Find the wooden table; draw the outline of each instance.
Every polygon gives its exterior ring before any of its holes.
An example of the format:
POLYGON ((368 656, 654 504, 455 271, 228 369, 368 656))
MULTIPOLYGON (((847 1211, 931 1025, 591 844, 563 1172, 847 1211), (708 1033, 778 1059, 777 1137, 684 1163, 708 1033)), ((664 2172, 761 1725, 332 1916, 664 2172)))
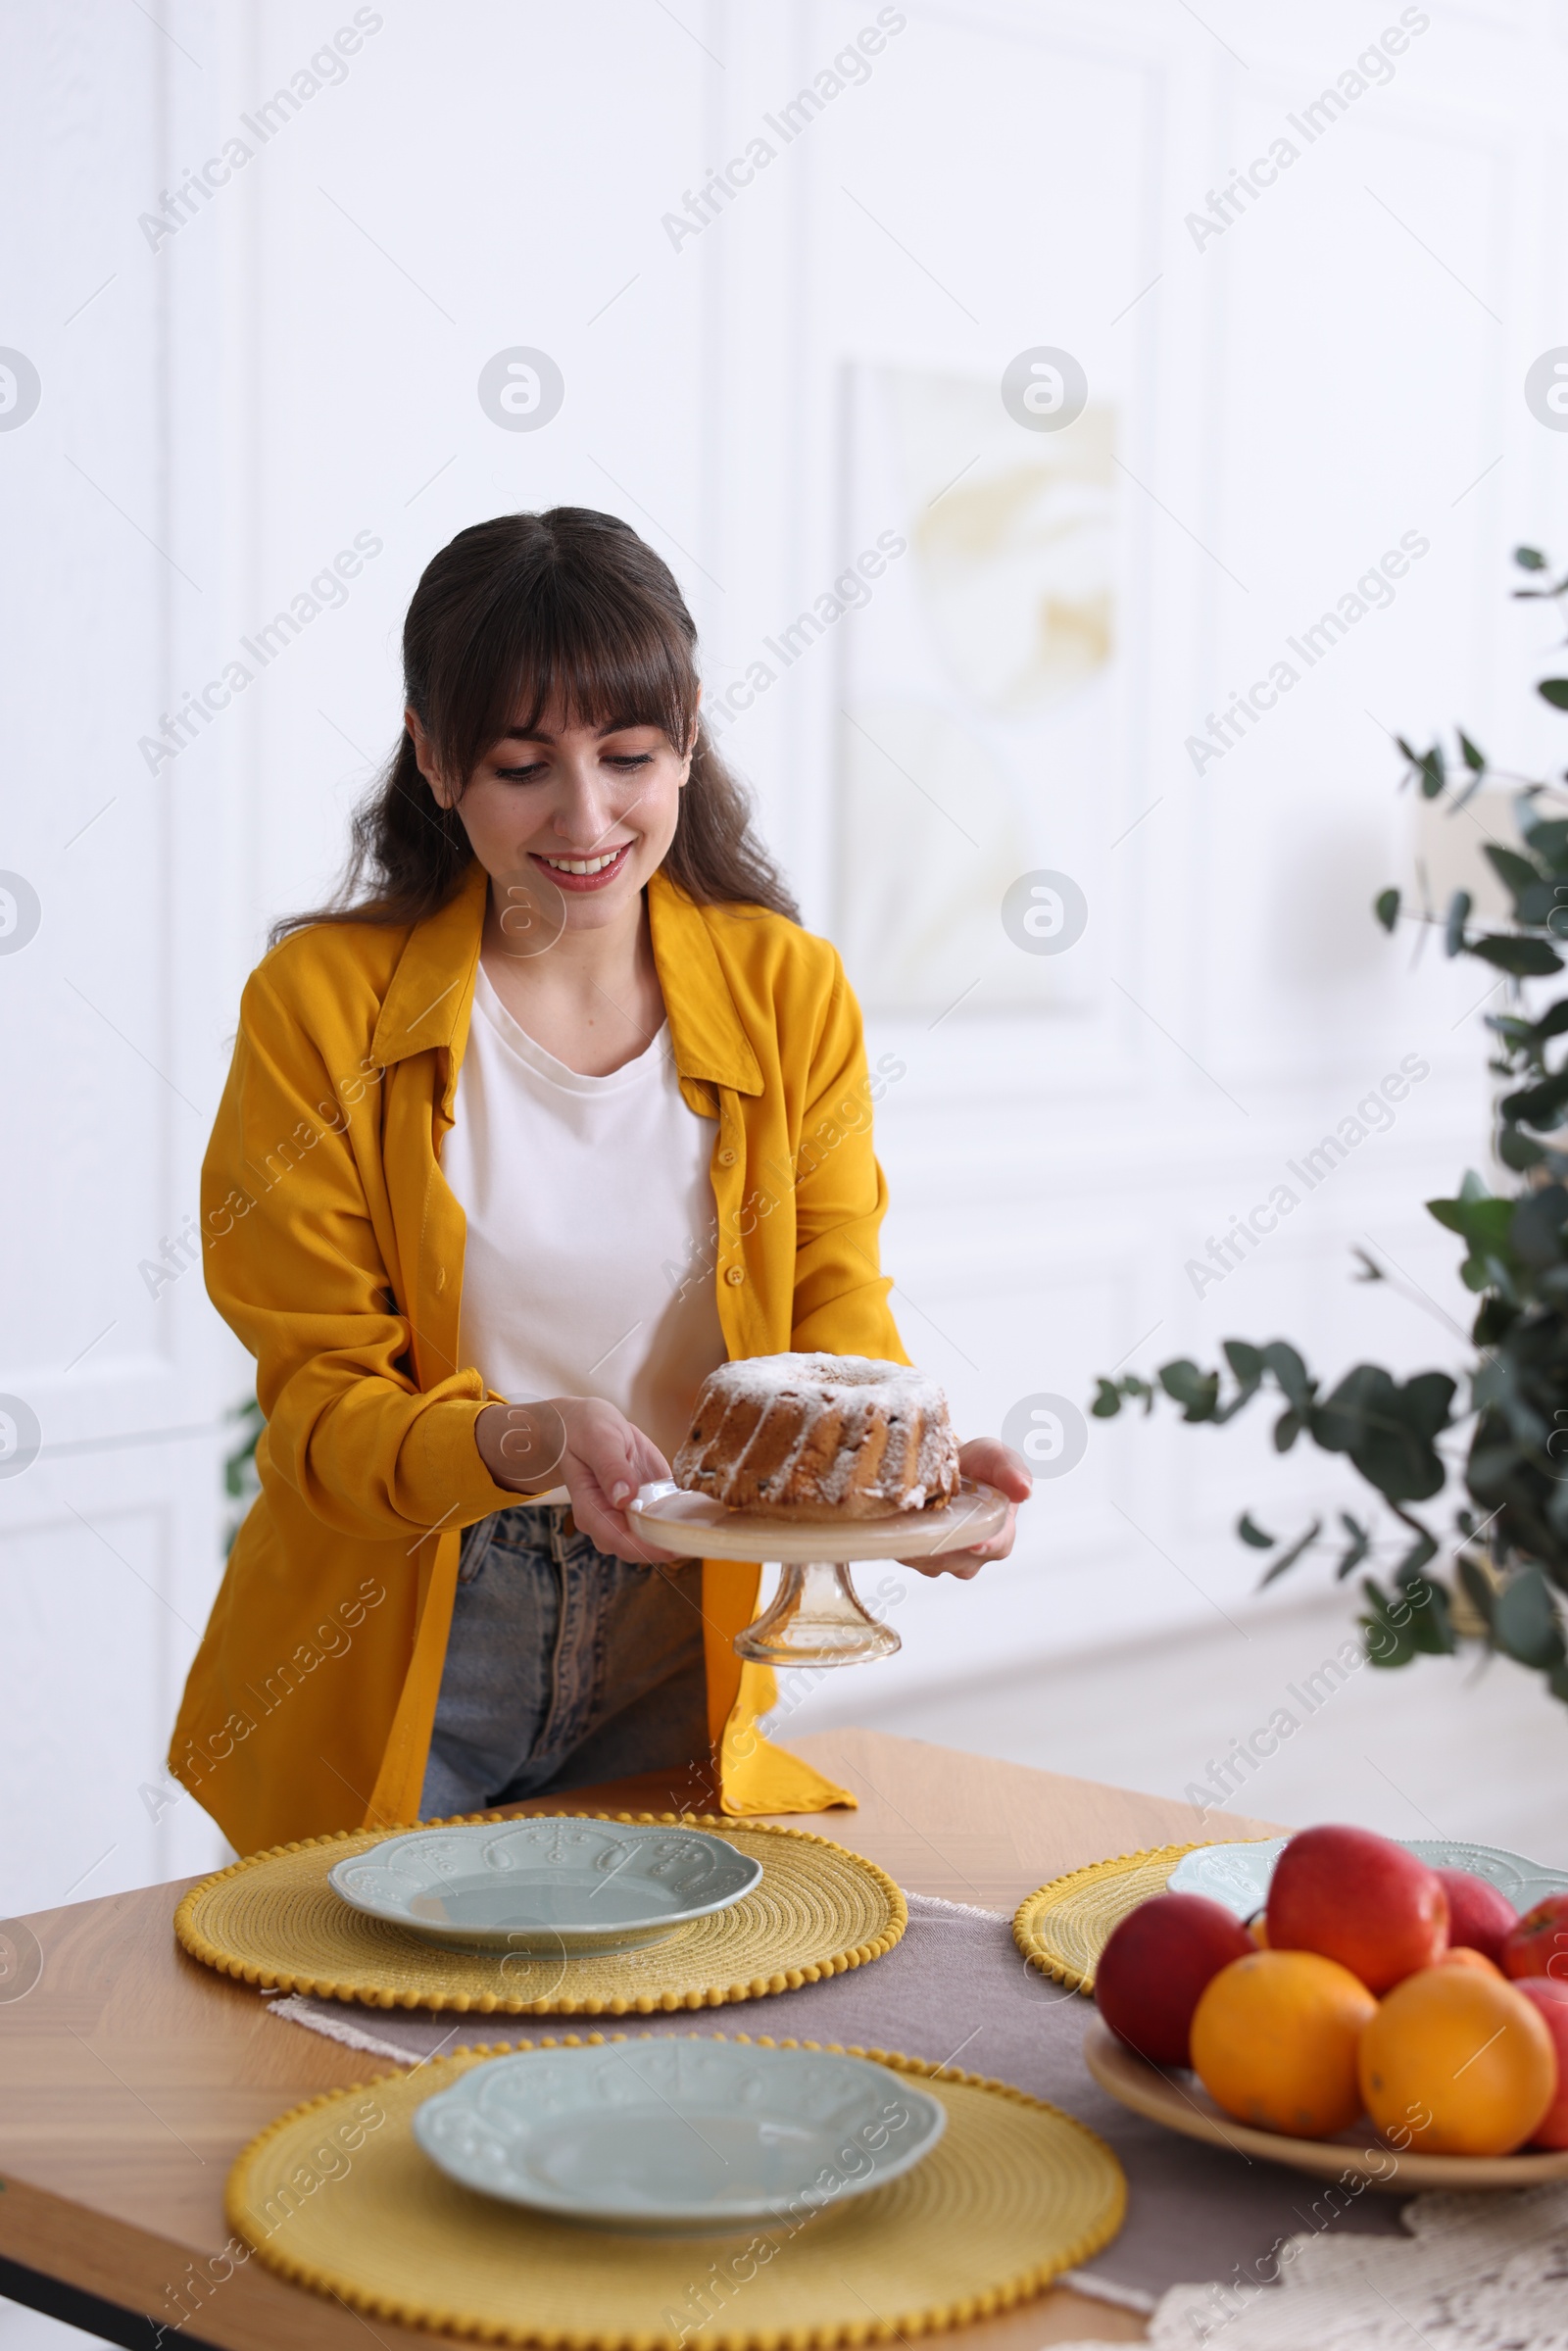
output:
MULTIPOLYGON (((43 1950, 43 1974, 26 1996, 0 2005, 0 2291, 122 2345, 156 2347, 180 2281, 225 2246, 222 2186, 235 2155, 270 2120, 315 2093, 385 2077, 397 2068, 272 2018, 256 1992, 188 1959, 171 1933, 180 1883, 38 1913, 25 1922, 43 1950)), ((1094 1859, 1206 1834, 1201 1818, 1186 1805, 873 1733, 846 1731, 800 1739, 797 1750, 859 1796, 859 1810, 801 1819, 877 1861, 906 1889, 1006 1911, 1047 1879, 1094 1859)), ((289 2285, 254 2261, 236 2269, 169 2344, 249 2351, 366 2351, 368 2334, 394 2350, 452 2339, 364 2320, 343 2304, 289 2285)), ((1134 2340, 1144 2332, 1137 2316, 1062 2288, 1020 2310, 944 2338, 962 2351, 1023 2351, 1070 2337, 1134 2340)), ((668 1810, 671 1793, 653 1776, 513 1809, 668 1810)), ((1272 1834, 1270 1824, 1226 1819, 1237 1836, 1272 1834)), ((677 1800, 692 1810, 712 1800, 686 1786, 677 1800)))

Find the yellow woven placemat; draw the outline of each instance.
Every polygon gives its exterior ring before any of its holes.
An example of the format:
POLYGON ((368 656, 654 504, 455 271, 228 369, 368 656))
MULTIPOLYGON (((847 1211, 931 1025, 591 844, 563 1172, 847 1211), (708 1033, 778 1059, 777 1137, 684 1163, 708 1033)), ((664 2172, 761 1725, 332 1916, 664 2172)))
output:
POLYGON ((350 1832, 276 1848, 230 1866, 186 1893, 174 1914, 175 1936, 195 1958, 252 1984, 383 2007, 417 2007, 464 2012, 610 2015, 717 2006, 795 1988, 876 1959, 899 1942, 908 1919, 904 1895, 875 1864, 813 1833, 699 1816, 615 1813, 578 1816, 641 1822, 660 1821, 711 1830, 763 1864, 760 1884, 731 1908, 686 1926, 662 1942, 618 1955, 568 1958, 445 1951, 349 1907, 329 1886, 326 1873, 346 1855, 385 1840, 386 1831, 350 1832))
POLYGON ((1143 1901, 1164 1890, 1165 1882, 1180 1857, 1207 1840, 1196 1840, 1102 1860, 1058 1877, 1025 1897, 1014 1915, 1013 1934, 1016 1946, 1031 1965, 1071 1988, 1092 1994, 1098 1959, 1117 1923, 1143 1901))
POLYGON ((1001 2083, 878 2051, 854 2051, 917 2078, 948 2108, 948 2130, 929 2157, 903 2179, 867 2195, 723 2237, 676 2240, 577 2227, 480 2195, 450 2180, 420 2151, 410 2128, 414 2108, 494 2050, 476 2049, 361 2088, 330 2093, 287 2113, 246 2148, 230 2172, 225 2200, 228 2223, 270 2269, 368 2316, 494 2342, 564 2347, 564 2351, 679 2351, 695 2337, 710 2351, 798 2351, 929 2333, 1013 2307, 1104 2247, 1124 2218, 1126 2180, 1111 2149, 1074 2118, 1001 2083))

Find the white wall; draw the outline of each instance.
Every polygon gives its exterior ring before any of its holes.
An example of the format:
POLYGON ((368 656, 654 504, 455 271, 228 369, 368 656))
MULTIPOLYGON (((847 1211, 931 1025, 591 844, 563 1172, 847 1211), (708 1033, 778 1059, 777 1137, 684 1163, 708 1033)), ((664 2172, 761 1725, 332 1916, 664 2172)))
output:
POLYGON ((199 133, 201 76, 135 11, 7 12, 4 148, 13 229, 2 342, 27 355, 42 380, 37 414, 0 436, 0 492, 5 502, 4 865, 28 880, 40 905, 37 934, 0 961, 9 1117, 2 1388, 35 1415, 43 1451, 0 1485, 0 1703, 7 1801, 0 1844, 0 1905, 11 1911, 102 1893, 216 1859, 221 1840, 191 1803, 169 1804, 159 1768, 184 1669, 210 1601, 220 1536, 221 1415, 243 1386, 242 1364, 189 1271, 153 1298, 138 1269, 196 1206, 196 1173, 233 1018, 221 946, 236 917, 221 857, 226 817, 212 768, 153 784, 135 747, 185 679, 205 675, 222 625, 218 256, 189 242, 154 267, 135 219, 199 133))
MULTIPOLYGON (((0 1490, 0 1709, 7 1776, 0 1907, 13 1911, 203 1865, 220 1847, 189 1800, 166 1808, 151 1787, 179 1682, 220 1572, 221 1417, 247 1370, 188 1275, 152 1299, 137 1269, 188 1212, 241 984, 272 915, 319 896, 339 860, 346 812, 397 728, 399 622, 419 568, 458 527, 495 512, 570 500, 623 513, 674 565, 698 618, 714 698, 858 549, 868 474, 845 444, 849 371, 894 367, 986 386, 1026 347, 1067 347, 1116 416, 1114 661, 1073 760, 1035 773, 1031 856, 1079 879, 1092 918, 1058 1012, 991 1012, 986 985, 950 1019, 875 1014, 870 1046, 907 1065, 880 1113, 903 1332, 974 1430, 1043 1391, 1083 1399, 1097 1371, 1290 1332, 1333 1372, 1365 1350, 1396 1362, 1455 1360, 1458 1341, 1405 1300, 1349 1285, 1348 1248, 1366 1234, 1447 1308, 1451 1251, 1418 1207, 1482 1150, 1478 974, 1384 943, 1366 904, 1414 853, 1384 732, 1464 720, 1499 758, 1562 757, 1527 717, 1549 628, 1503 598, 1514 539, 1568 546, 1563 443, 1525 409, 1525 367, 1568 331, 1558 217, 1565 73, 1560 15, 1539 0, 1448 8, 1245 216, 1199 250, 1184 219, 1399 13, 1148 3, 916 6, 880 55, 702 234, 673 245, 661 220, 876 16, 872 5, 431 4, 384 0, 346 72, 261 143, 240 124, 353 18, 353 9, 179 3, 164 12, 10 10, 6 155, 16 267, 0 335, 40 369, 39 412, 0 441, 8 670, 4 857, 39 893, 43 926, 0 970, 15 1122, 2 1388, 37 1412, 43 1452, 0 1490), (1183 1266, 1407 1053, 1432 1075, 1263 1249, 1200 1299, 1183 1266), (1408 530, 1431 552, 1242 745, 1196 776, 1185 739, 1408 530), (359 580, 154 775, 137 744, 361 532, 382 543, 359 580), (475 397, 484 362, 516 344, 552 354, 567 391, 540 432, 499 430, 475 397), (193 220, 152 249, 137 216, 238 132, 257 151, 193 220)), ((1241 1607, 1253 1570, 1228 1532, 1243 1500, 1280 1524, 1328 1488, 1317 1461, 1274 1462, 1257 1435, 1116 1426, 1032 1504, 1017 1559, 969 1588, 909 1586, 877 1693, 1241 1607)), ((817 926, 832 929, 861 884, 838 859, 841 708, 869 657, 873 613, 851 615, 724 734, 817 926)), ((932 653, 932 707, 959 707, 932 653)))

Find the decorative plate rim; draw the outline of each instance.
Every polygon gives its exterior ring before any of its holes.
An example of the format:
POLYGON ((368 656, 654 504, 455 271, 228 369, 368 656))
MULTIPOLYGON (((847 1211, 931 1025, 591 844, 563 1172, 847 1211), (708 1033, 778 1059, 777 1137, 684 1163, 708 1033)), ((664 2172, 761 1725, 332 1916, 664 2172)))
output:
MULTIPOLYGON (((1541 1882, 1551 1891, 1568 1890, 1568 1873, 1533 1860, 1509 1848, 1500 1847, 1477 1837, 1438 1837, 1390 1839, 1436 1868, 1465 1866, 1457 1859, 1448 1863, 1430 1859, 1430 1849, 1439 1848, 1457 1856, 1465 1853, 1483 1855, 1507 1864, 1525 1884, 1541 1882)), ((1190 1848, 1175 1864, 1166 1883, 1169 1890, 1196 1891, 1207 1889, 1173 1884, 1197 1853, 1215 1855, 1245 1852, 1250 1848, 1272 1845, 1282 1849, 1290 1840, 1290 1834, 1272 1838, 1217 1840, 1190 1848)), ((1221 1894, 1209 1897, 1224 1900, 1221 1894)))
MULTIPOLYGON (((465 2188, 524 2209, 563 2218, 658 2233, 662 2225, 671 2233, 705 2224, 708 2233, 718 2235, 732 2225, 738 2231, 776 2212, 781 2197, 757 2198, 735 2205, 717 2205, 709 2200, 660 2206, 605 2202, 590 2204, 565 2192, 514 2193, 503 2187, 488 2184, 455 2168, 427 2141, 420 2129, 421 2118, 446 2102, 458 2107, 471 2094, 468 2086, 498 2066, 517 2064, 537 2052, 525 2048, 496 2055, 472 2067, 416 2108, 410 2126, 422 2153, 449 2179, 465 2188)), ((945 2107, 927 2091, 904 2086, 892 2069, 867 2055, 804 2044, 793 2048, 770 2047, 767 2057, 825 2059, 880 2075, 925 2116, 924 2135, 889 2164, 865 2178, 846 2180, 830 2200, 835 2204, 892 2183, 926 2158, 943 2138, 949 2121, 945 2107)), ((742 2037, 691 2035, 705 2046, 739 2052, 743 2045, 742 2037)), ((550 2054, 584 2060, 601 2058, 604 2050, 585 2047, 570 2051, 556 2049, 550 2054)), ((670 2045, 666 2039, 648 2036, 653 2050, 670 2045)))
MULTIPOLYGON (((406 1908, 350 1894, 339 1882, 339 1872, 374 1863, 378 1855, 422 1837, 455 1835, 466 1831, 522 1829, 536 1822, 584 1821, 584 1815, 541 1814, 491 1821, 471 1820, 427 1825, 395 1833, 362 1853, 346 1856, 327 1873, 327 1884, 349 1907, 441 1946, 472 1950, 477 1932, 437 1921, 412 1921, 406 1908)), ((750 1876, 734 1891, 675 1913, 611 1925, 559 1922, 482 1931, 488 1935, 508 1933, 579 1937, 604 1946, 647 1930, 669 1931, 727 1909, 756 1889, 764 1875, 762 1862, 740 1852, 728 1839, 680 1822, 659 1824, 638 1822, 623 1824, 692 1837, 711 1845, 721 1845, 750 1876)))
MULTIPOLYGON (((897 1945, 908 1927, 907 1902, 896 1881, 870 1858, 820 1834, 759 1820, 734 1821, 717 1814, 599 1812, 570 1816, 595 1820, 697 1826, 821 1845, 848 1855, 875 1884, 888 1907, 888 1925, 868 1938, 796 1967, 692 1992, 676 2000, 645 1995, 591 2002, 511 1999, 466 1992, 382 1993, 307 1971, 267 1966, 236 1956, 207 1935, 196 1922, 202 1899, 220 1882, 286 1855, 344 1843, 375 1833, 351 1829, 282 1843, 241 1858, 203 1878, 183 1894, 172 1920, 176 1939, 192 1958, 223 1975, 257 1987, 378 2008, 405 2007, 463 2014, 619 2016, 710 2008, 762 1998, 873 1962, 897 1945)), ((454 1817, 462 1822, 522 1817, 492 1812, 454 1817)), ((388 1824, 388 1828, 456 1825, 455 1823, 388 1824)))

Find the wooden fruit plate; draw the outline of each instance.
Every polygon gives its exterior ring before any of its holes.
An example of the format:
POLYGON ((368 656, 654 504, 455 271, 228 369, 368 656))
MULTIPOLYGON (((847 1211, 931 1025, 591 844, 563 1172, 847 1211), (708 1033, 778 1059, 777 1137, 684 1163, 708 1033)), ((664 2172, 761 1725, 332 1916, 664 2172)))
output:
POLYGON ((1089 2027, 1084 2046, 1085 2060, 1096 2082, 1122 2105, 1184 2135, 1226 2147, 1246 2156, 1271 2160, 1318 2178, 1358 2179, 1374 2189, 1402 2194, 1424 2189, 1471 2190, 1526 2187, 1568 2178, 1568 2149, 1479 2158, 1400 2152, 1386 2143, 1367 2122, 1328 2139, 1304 2139, 1242 2125, 1222 2111, 1193 2075, 1161 2072, 1135 2054, 1097 2018, 1089 2027))

